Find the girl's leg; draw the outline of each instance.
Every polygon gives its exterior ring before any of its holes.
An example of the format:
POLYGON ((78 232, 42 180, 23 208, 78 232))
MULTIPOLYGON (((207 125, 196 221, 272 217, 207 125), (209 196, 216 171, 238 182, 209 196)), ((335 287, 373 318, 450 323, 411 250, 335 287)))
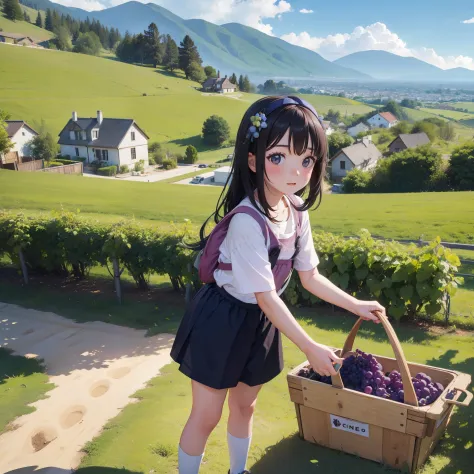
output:
POLYGON ((240 474, 245 470, 252 434, 253 416, 258 394, 262 386, 261 385, 252 387, 240 382, 235 388, 231 388, 228 402, 229 406, 228 435, 228 441, 231 467, 230 474, 240 474))
POLYGON ((192 381, 192 391, 193 401, 191 413, 182 433, 180 441, 180 466, 179 470, 180 474, 197 474, 206 443, 209 436, 219 421, 221 416, 223 404, 227 393, 227 389, 217 390, 206 386, 195 381, 192 381))

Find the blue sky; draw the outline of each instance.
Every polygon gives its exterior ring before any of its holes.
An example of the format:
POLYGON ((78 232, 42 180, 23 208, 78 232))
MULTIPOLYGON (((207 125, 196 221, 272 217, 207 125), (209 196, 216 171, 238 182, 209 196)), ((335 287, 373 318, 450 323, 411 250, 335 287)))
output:
MULTIPOLYGON (((404 56, 413 56, 443 68, 460 67, 474 68, 474 0, 358 0, 331 0, 327 1, 317 0, 152 0, 184 18, 202 18, 217 24, 237 22, 251 26, 295 44, 314 50, 327 59, 333 60, 350 53, 370 49, 380 49, 404 56)), ((55 0, 60 3, 90 10, 106 8, 124 3, 126 0, 55 0)), ((147 4, 150 0, 140 0, 147 4)))

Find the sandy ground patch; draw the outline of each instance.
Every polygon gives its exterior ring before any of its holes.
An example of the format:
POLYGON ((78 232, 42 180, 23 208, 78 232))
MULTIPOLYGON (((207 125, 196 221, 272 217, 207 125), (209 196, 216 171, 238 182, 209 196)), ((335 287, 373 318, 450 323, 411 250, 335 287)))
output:
POLYGON ((28 466, 36 466, 42 474, 48 474, 70 472, 80 464, 82 446, 99 433, 104 424, 132 400, 130 396, 145 385, 148 380, 157 375, 162 367, 171 361, 169 354, 174 335, 163 334, 147 338, 144 331, 121 327, 100 322, 79 324, 52 313, 43 312, 12 305, 0 303, 0 346, 12 348, 19 355, 44 358, 50 381, 57 386, 47 394, 47 398, 34 403, 35 412, 18 418, 14 422, 16 429, 0 436, 0 473, 18 473, 35 472, 28 466))

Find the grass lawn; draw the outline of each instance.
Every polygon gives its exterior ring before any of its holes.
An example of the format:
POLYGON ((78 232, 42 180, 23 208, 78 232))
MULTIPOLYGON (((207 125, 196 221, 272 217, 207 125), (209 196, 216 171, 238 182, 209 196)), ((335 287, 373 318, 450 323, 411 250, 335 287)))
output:
MULTIPOLYGON (((54 37, 53 33, 45 29, 37 27, 34 23, 37 16, 37 10, 21 5, 22 10, 28 13, 33 24, 23 21, 18 21, 14 22, 7 19, 0 11, 0 31, 2 30, 7 33, 14 33, 28 35, 36 42, 40 42, 48 40, 54 37)), ((41 15, 44 21, 45 17, 44 13, 42 10, 41 15)))
POLYGON ((469 120, 473 118, 472 113, 461 112, 457 111, 441 109, 421 108, 422 111, 429 113, 435 114, 445 118, 451 119, 456 121, 461 120, 469 120))
MULTIPOLYGON (((86 456, 76 474, 104 474, 114 468, 126 473, 146 473, 175 474, 177 464, 177 445, 181 431, 191 408, 190 381, 178 371, 173 363, 162 370, 162 376, 153 379, 146 388, 135 395, 140 402, 127 406, 119 416, 109 422, 102 434, 86 446, 86 456)), ((307 443, 298 438, 294 407, 289 398, 285 377, 286 372, 304 360, 304 356, 285 338, 284 347, 286 365, 282 374, 263 388, 257 406, 249 465, 254 474, 323 472, 328 473, 349 472, 379 473, 386 472, 385 468, 377 464, 307 443)), ((474 359, 472 351, 472 336, 450 335, 436 336, 420 328, 402 326, 396 329, 409 360, 470 373, 474 372, 474 359)), ((469 421, 474 413, 473 405, 468 409, 459 409, 454 417, 448 434, 422 471, 422 474, 470 472, 474 427, 469 421)), ((329 311, 297 310, 297 317, 312 337, 327 344, 341 347, 353 322, 353 317, 329 311)), ((208 442, 201 473, 226 473, 228 468, 228 455, 226 443, 226 421, 228 412, 225 407, 222 420, 208 442)), ((355 346, 373 353, 392 357, 392 352, 382 328, 366 324, 355 346)))
MULTIPOLYGON (((22 209, 33 213, 62 208, 73 210, 79 209, 87 215, 110 222, 126 217, 135 217, 150 225, 168 225, 170 221, 179 222, 188 219, 199 226, 213 210, 221 188, 184 186, 164 183, 139 183, 48 174, 22 173, 0 170, 0 196, 1 208, 16 210, 22 209)), ((439 235, 443 240, 468 243, 474 240, 474 192, 453 192, 447 193, 325 195, 321 207, 311 212, 312 228, 317 231, 326 231, 351 236, 363 228, 367 228, 374 235, 390 238, 419 238, 421 234, 428 240, 439 235)))
POLYGON ((28 405, 44 397, 46 393, 55 386, 52 384, 48 383, 48 377, 44 373, 44 367, 39 360, 12 355, 11 351, 4 347, 0 347, 0 435, 3 431, 14 428, 14 419, 22 415, 33 412, 34 408, 28 405))

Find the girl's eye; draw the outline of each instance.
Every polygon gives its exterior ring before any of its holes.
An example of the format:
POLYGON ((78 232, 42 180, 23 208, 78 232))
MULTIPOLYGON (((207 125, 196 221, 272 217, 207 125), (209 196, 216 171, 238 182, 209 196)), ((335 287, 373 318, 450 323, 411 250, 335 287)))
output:
POLYGON ((315 158, 311 156, 310 157, 306 157, 303 161, 302 164, 304 168, 308 168, 315 164, 315 158))
POLYGON ((270 156, 269 155, 268 160, 273 164, 278 165, 283 163, 285 159, 283 155, 279 154, 274 154, 270 156))

